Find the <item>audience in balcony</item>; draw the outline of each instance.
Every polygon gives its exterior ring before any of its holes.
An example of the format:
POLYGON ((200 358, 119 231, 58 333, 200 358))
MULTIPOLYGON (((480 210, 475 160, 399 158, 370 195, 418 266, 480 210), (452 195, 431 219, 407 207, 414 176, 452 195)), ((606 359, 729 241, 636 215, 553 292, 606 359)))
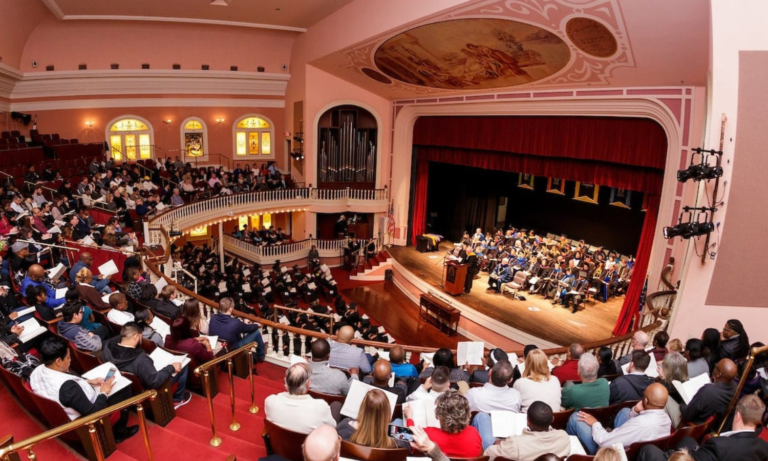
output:
POLYGON ((188 319, 180 317, 175 319, 171 325, 171 333, 165 339, 164 348, 184 353, 199 364, 207 362, 214 358, 213 346, 206 336, 194 336, 188 319))
POLYGON ((220 340, 225 341, 229 346, 229 350, 234 350, 252 342, 257 342, 257 351, 254 357, 256 361, 263 361, 266 353, 264 343, 262 338, 259 324, 255 323, 248 324, 233 316, 234 301, 229 297, 223 298, 219 301, 219 312, 210 317, 209 333, 214 336, 218 336, 220 340))
POLYGON ((673 380, 682 383, 687 382, 689 378, 688 371, 688 365, 686 360, 680 353, 673 352, 668 354, 658 367, 658 377, 656 381, 662 384, 667 388, 669 396, 665 410, 672 420, 673 426, 677 427, 681 420, 680 405, 685 402, 677 389, 673 384, 673 380))
POLYGON ((581 383, 570 386, 565 386, 562 390, 562 396, 561 403, 564 408, 579 410, 583 408, 595 408, 604 407, 609 404, 609 397, 610 391, 608 381, 604 378, 598 378, 599 365, 597 359, 591 353, 585 353, 580 358, 578 362, 578 372, 581 383))
POLYGON ((337 337, 336 341, 330 340, 331 350, 329 361, 329 366, 347 370, 355 368, 364 374, 371 373, 371 359, 367 356, 363 350, 350 344, 354 336, 355 330, 350 326, 344 326, 337 331, 337 337))
POLYGON ((209 331, 209 320, 201 314, 200 305, 199 301, 193 298, 188 298, 183 305, 181 316, 185 318, 189 321, 191 329, 196 331, 200 334, 204 335, 208 335, 209 331))
MULTIPOLYGON (((713 382, 702 387, 690 401, 687 405, 683 402, 680 406, 682 419, 690 423, 699 424, 707 420, 710 416, 717 415, 716 424, 720 423, 723 418, 719 415, 724 415, 735 392, 737 386, 734 380, 737 376, 738 370, 736 364, 730 359, 724 358, 717 363, 712 374, 713 382)), ((732 419, 726 421, 726 430, 730 430, 732 419)))
POLYGON ((430 377, 414 391, 406 397, 406 401, 425 400, 433 402, 443 393, 450 388, 450 383, 449 378, 451 373, 447 367, 442 366, 436 368, 432 373, 430 377))
MULTIPOLYGON (((456 390, 447 390, 435 400, 435 416, 441 427, 427 427, 423 429, 431 440, 435 442, 447 457, 474 457, 481 456, 483 452, 482 440, 476 428, 470 425, 471 413, 467 399, 456 390)), ((413 414, 413 409, 409 406, 403 406, 403 412, 408 427, 414 427, 413 414)))
POLYGON ((147 300, 144 304, 151 309, 155 313, 172 320, 178 317, 182 313, 181 302, 177 300, 178 292, 175 286, 171 285, 165 285, 157 296, 157 298, 147 300))
POLYGON ((744 357, 748 354, 750 342, 741 322, 735 318, 727 321, 722 331, 722 339, 717 348, 716 355, 718 363, 723 359, 729 359, 734 360, 744 357))
POLYGON ((177 388, 173 395, 174 407, 178 408, 188 403, 191 399, 191 393, 186 390, 188 367, 184 366, 179 362, 172 363, 157 371, 151 358, 139 347, 143 339, 142 328, 136 323, 130 322, 123 325, 120 335, 107 341, 103 350, 102 359, 115 364, 120 371, 129 372, 137 376, 142 385, 146 389, 160 389, 168 380, 171 385, 176 384, 177 388))
POLYGON ((543 351, 536 349, 531 351, 525 359, 524 370, 520 379, 514 382, 514 389, 520 393, 521 397, 521 411, 525 412, 534 401, 542 401, 550 406, 553 411, 559 411, 561 404, 561 392, 559 380, 550 373, 547 357, 543 351))
POLYGON ((347 395, 352 382, 359 379, 359 370, 355 368, 348 369, 349 377, 340 369, 329 367, 329 358, 331 350, 329 343, 324 339, 318 339, 311 343, 311 362, 309 362, 312 371, 310 389, 317 392, 335 395, 347 395))
POLYGON ((391 419, 392 409, 388 399, 384 392, 375 389, 368 392, 363 399, 358 412, 357 419, 345 418, 337 425, 338 435, 343 439, 355 444, 372 448, 383 449, 403 448, 410 449, 410 445, 406 441, 389 437, 388 428, 391 419))
POLYGON ((391 393, 397 395, 397 404, 403 404, 408 393, 408 389, 404 382, 400 380, 395 380, 394 385, 390 385, 390 380, 392 372, 390 362, 386 360, 380 359, 375 362, 372 367, 372 373, 364 379, 366 383, 380 389, 391 393))
POLYGON ((614 429, 609 432, 587 409, 574 413, 568 421, 567 432, 578 437, 588 454, 595 454, 599 447, 605 447, 620 443, 627 447, 636 442, 655 440, 670 434, 671 420, 664 410, 669 395, 665 386, 655 382, 645 389, 641 400, 632 408, 623 408, 616 416, 614 420, 614 429))
POLYGON ((670 352, 667 346, 670 338, 666 331, 658 331, 654 336, 653 343, 653 349, 647 352, 654 354, 655 359, 657 363, 661 363, 666 355, 666 354, 670 352))
POLYGON ((57 323, 57 330, 60 335, 70 341, 80 350, 91 352, 97 352, 102 350, 102 340, 108 338, 107 326, 100 326, 99 334, 89 331, 81 326, 80 324, 84 316, 84 310, 82 305, 77 302, 72 302, 64 305, 62 309, 63 319, 57 323))
POLYGON ((418 378, 419 374, 417 367, 410 363, 405 362, 405 351, 402 346, 396 345, 391 348, 389 352, 389 359, 392 370, 395 374, 396 379, 407 378, 409 377, 418 378))
POLYGON ((521 412, 521 396, 518 391, 507 386, 513 381, 513 368, 511 363, 506 360, 501 360, 495 364, 489 372, 489 382, 480 387, 470 388, 466 395, 471 411, 483 412, 486 414, 492 411, 504 411, 521 412))
POLYGON ((654 379, 649 376, 645 373, 650 363, 650 355, 643 350, 634 350, 631 354, 631 358, 628 369, 628 374, 620 376, 611 382, 610 389, 610 404, 629 401, 640 400, 644 394, 646 388, 654 382, 654 379))
POLYGON ((574 343, 570 346, 566 357, 566 361, 552 369, 551 374, 557 378, 563 386, 567 381, 579 381, 579 375, 578 364, 581 356, 584 352, 583 347, 579 344, 574 343))
POLYGON ((102 299, 102 294, 98 292, 94 286, 90 285, 94 277, 90 270, 83 266, 78 272, 74 280, 76 283, 76 289, 80 298, 95 308, 101 310, 109 309, 110 305, 102 299))
POLYGON ((631 340, 631 344, 632 350, 627 354, 615 360, 617 368, 620 368, 630 362, 632 358, 632 352, 640 350, 645 351, 648 345, 649 341, 648 334, 640 330, 638 330, 633 336, 631 340))
MULTIPOLYGON (((571 443, 568 434, 563 430, 553 430, 551 426, 553 421, 553 413, 551 407, 544 402, 536 401, 531 404, 526 413, 526 427, 521 435, 514 436, 504 439, 498 444, 490 443, 486 445, 486 436, 483 437, 484 455, 489 457, 489 461, 502 457, 515 460, 534 460, 545 454, 553 454, 559 459, 563 459, 571 454, 571 443)), ((484 430, 491 431, 490 421, 484 430)), ((492 435, 488 439, 493 440, 492 435)), ((480 433, 483 435, 483 428, 480 433)))
POLYGON ((442 366, 447 367, 450 371, 450 382, 456 382, 463 381, 468 382, 470 377, 469 372, 462 367, 457 366, 454 361, 454 356, 451 350, 443 348, 436 351, 432 359, 432 366, 425 368, 421 373, 419 377, 422 378, 426 378, 430 377, 435 368, 442 366))
POLYGON ((309 365, 305 363, 296 363, 287 369, 285 375, 285 385, 286 391, 268 396, 264 402, 264 408, 266 419, 279 426, 297 433, 307 434, 319 426, 324 425, 336 426, 336 422, 331 413, 331 408, 324 400, 314 399, 308 395, 312 371, 309 365))

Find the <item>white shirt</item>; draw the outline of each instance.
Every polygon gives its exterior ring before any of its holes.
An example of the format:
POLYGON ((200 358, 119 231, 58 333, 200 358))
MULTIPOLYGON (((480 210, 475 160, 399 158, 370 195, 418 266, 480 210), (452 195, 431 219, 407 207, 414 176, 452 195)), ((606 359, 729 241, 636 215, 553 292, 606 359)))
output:
POLYGON ((113 308, 107 313, 107 317, 109 321, 118 325, 123 325, 126 323, 131 322, 135 320, 134 315, 129 312, 124 311, 120 311, 113 308))
POLYGON ((514 389, 520 393, 521 399, 521 412, 527 412, 528 407, 535 401, 541 401, 548 404, 552 409, 553 412, 559 412, 561 403, 561 386, 559 380, 554 376, 550 376, 549 381, 536 382, 528 378, 522 378, 517 380, 514 384, 514 389))
POLYGON ((471 411, 487 412, 494 411, 504 411, 521 412, 521 394, 516 390, 506 386, 502 387, 498 387, 490 383, 485 383, 483 387, 475 388, 471 388, 466 395, 470 406, 471 411))
POLYGON ((415 391, 406 397, 406 402, 422 400, 426 400, 434 402, 443 392, 436 392, 432 389, 426 390, 423 385, 415 391))
POLYGON ((308 434, 321 425, 325 424, 335 427, 336 423, 331 413, 330 407, 324 400, 314 399, 308 395, 290 395, 288 391, 268 396, 265 400, 264 407, 266 418, 275 424, 286 429, 303 434, 308 434))
POLYGON ((607 432, 599 421, 592 425, 592 436, 594 441, 601 447, 611 446, 616 443, 621 443, 625 448, 636 442, 649 441, 670 435, 671 431, 671 420, 664 409, 646 410, 638 414, 633 408, 630 412, 630 419, 620 427, 616 428, 611 432, 607 432))

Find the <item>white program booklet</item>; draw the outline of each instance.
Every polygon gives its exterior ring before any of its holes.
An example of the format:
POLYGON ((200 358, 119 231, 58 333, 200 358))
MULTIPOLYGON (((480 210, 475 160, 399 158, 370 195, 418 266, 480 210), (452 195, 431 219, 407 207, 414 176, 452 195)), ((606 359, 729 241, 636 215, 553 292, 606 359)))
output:
POLYGON ((83 374, 82 377, 87 380, 96 379, 105 379, 107 376, 111 368, 115 369, 114 379, 115 377, 113 388, 107 397, 111 396, 125 388, 131 385, 131 381, 122 375, 115 365, 109 362, 107 362, 98 366, 83 374))
POLYGON ((97 268, 100 274, 104 277, 107 277, 114 274, 117 274, 119 271, 116 265, 113 260, 109 260, 97 268))
POLYGON ((249 269, 248 268, 244 268, 242 272, 243 276, 248 277, 251 273, 249 269))
POLYGON ((33 339, 41 334, 45 333, 46 329, 45 327, 41 326, 35 318, 32 318, 18 325, 24 328, 21 333, 18 337, 21 342, 25 343, 33 339))
POLYGON ((94 245, 95 243, 95 241, 89 236, 85 236, 82 240, 82 244, 85 245, 94 245))
POLYGON ((166 278, 160 277, 156 283, 154 284, 158 292, 158 293, 162 291, 163 287, 164 287, 169 283, 164 279, 166 278))
POLYGON ((308 361, 303 357, 293 354, 290 357, 290 365, 292 366, 297 363, 308 363, 308 361))
POLYGON ((107 303, 108 305, 110 297, 114 294, 118 293, 119 292, 114 292, 112 293, 106 294, 102 296, 102 302, 107 303))
POLYGON ((55 293, 56 299, 64 299, 68 290, 68 288, 64 287, 66 288, 59 288, 55 290, 55 293))
MULTIPOLYGON (((376 387, 366 384, 358 380, 353 380, 340 413, 353 419, 357 419, 359 409, 365 396, 370 390, 377 389, 376 387)), ((389 400, 391 413, 389 418, 391 419, 396 405, 398 396, 396 394, 382 390, 389 400)))
POLYGON ((527 415, 523 413, 517 413, 509 411, 490 411, 491 417, 493 436, 497 438, 505 438, 518 435, 521 435, 524 429, 527 425, 527 415))
POLYGON ((218 341, 219 336, 212 336, 200 335, 201 338, 207 338, 212 349, 212 351, 214 355, 218 353, 221 349, 222 348, 222 344, 218 341))
POLYGON ((59 263, 59 264, 52 268, 46 271, 48 273, 48 277, 53 280, 57 279, 63 274, 66 269, 66 268, 63 264, 59 263))
POLYGON ((462 366, 465 364, 472 365, 482 365, 482 360, 484 352, 484 343, 480 342, 459 342, 457 348, 457 357, 456 361, 457 365, 462 366))
POLYGON ((36 310, 34 306, 21 310, 15 311, 17 313, 17 317, 15 318, 19 318, 30 314, 33 314, 36 310))
POLYGON ((421 427, 440 427, 440 423, 435 416, 435 401, 428 399, 421 400, 416 400, 403 404, 410 407, 413 411, 412 419, 413 419, 415 425, 421 427))
POLYGON ((148 356, 153 360, 153 363, 157 371, 161 370, 172 363, 181 363, 182 368, 183 367, 187 366, 191 361, 186 354, 176 356, 165 350, 158 347, 148 356))
MULTIPOLYGON (((650 362, 644 373, 647 376, 655 378, 659 376, 657 366, 658 368, 657 362, 653 353, 649 353, 650 357, 650 362)), ((628 370, 630 363, 627 363, 621 367, 623 374, 629 374, 628 370)))
POLYGON ((710 379, 708 373, 703 373, 685 382, 681 382, 677 380, 673 380, 672 383, 686 403, 689 404, 698 391, 707 384, 710 384, 710 379))
POLYGON ((251 288, 250 284, 247 283, 242 285, 242 290, 243 288, 244 293, 249 293, 251 292, 251 288))
POLYGON ((433 364, 434 357, 435 353, 431 353, 422 353, 420 354, 420 358, 425 361, 427 365, 432 366, 433 364))
MULTIPOLYGON (((578 455, 587 456, 583 446, 576 435, 570 435, 571 451, 570 455, 578 455)), ((618 450, 623 453, 624 451, 622 444, 622 448, 618 450)))

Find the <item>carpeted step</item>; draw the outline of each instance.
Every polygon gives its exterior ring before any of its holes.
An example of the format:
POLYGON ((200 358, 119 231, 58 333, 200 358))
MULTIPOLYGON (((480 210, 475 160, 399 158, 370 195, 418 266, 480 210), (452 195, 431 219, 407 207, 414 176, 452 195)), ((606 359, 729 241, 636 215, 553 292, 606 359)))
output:
POLYGON ((369 258, 367 261, 370 266, 373 267, 379 266, 382 263, 376 258, 369 258))
MULTIPOLYGON (((110 455, 108 459, 111 461, 138 461, 137 459, 124 452, 117 450, 110 455)), ((142 435, 138 434, 137 433, 136 437, 140 437, 142 435)))
MULTIPOLYGON (((247 407, 243 406, 245 412, 236 410, 236 420, 242 427, 235 433, 228 428, 231 422, 231 412, 227 401, 227 405, 214 405, 214 411, 216 420, 217 436, 222 439, 222 445, 216 450, 230 454, 235 454, 239 460, 254 460, 266 455, 266 451, 261 434, 264 425, 262 412, 256 415, 248 414, 247 407)), ((191 419, 177 416, 172 423, 174 432, 197 441, 204 441, 207 445, 212 435, 210 427, 210 419, 206 399, 192 399, 196 402, 191 402, 184 407, 192 408, 194 414, 196 418, 191 419)))
MULTIPOLYGON (((265 380, 262 381, 254 379, 254 386, 256 398, 256 404, 263 409, 263 402, 267 396, 285 391, 284 385, 273 381, 265 380)), ((246 402, 250 402, 250 390, 248 381, 237 378, 235 378, 235 397, 246 402)), ((220 396, 222 393, 226 398, 228 403, 229 395, 229 382, 225 378, 219 381, 220 396)))
POLYGON ((368 262, 366 262, 363 266, 363 267, 365 271, 370 270, 372 270, 373 266, 368 262))
POLYGON ((378 253, 376 257, 382 263, 387 261, 387 260, 391 258, 391 256, 388 252, 384 251, 382 251, 378 253))

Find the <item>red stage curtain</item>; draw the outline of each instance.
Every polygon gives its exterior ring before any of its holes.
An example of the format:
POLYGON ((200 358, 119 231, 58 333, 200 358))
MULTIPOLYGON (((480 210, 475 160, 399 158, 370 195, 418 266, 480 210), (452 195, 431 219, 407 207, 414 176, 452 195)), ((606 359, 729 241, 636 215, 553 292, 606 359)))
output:
POLYGON ((650 255, 653 244, 658 212, 660 201, 660 195, 654 194, 649 197, 649 201, 632 276, 632 279, 626 293, 625 300, 617 321, 613 334, 619 336, 629 332, 632 320, 639 309, 641 296, 648 267, 650 255))
POLYGON ((416 246, 416 237, 423 235, 426 228, 427 200, 429 173, 429 162, 424 160, 418 160, 417 167, 416 182, 414 194, 414 200, 413 221, 411 237, 412 244, 416 246))
MULTIPOLYGON (((422 117, 417 120, 414 129, 413 145, 449 147, 477 151, 491 151, 522 154, 547 158, 568 158, 659 169, 664 169, 666 160, 667 144, 666 134, 660 125, 650 119, 605 117, 557 117, 553 116, 541 117, 456 116, 452 117, 422 117)), ((525 170, 516 170, 531 173, 525 170)))
POLYGON ((425 161, 441 162, 497 171, 522 172, 539 176, 586 182, 606 186, 657 194, 662 190, 663 170, 612 163, 580 160, 568 158, 551 158, 529 155, 437 147, 425 147, 419 146, 417 152, 419 164, 425 161))

